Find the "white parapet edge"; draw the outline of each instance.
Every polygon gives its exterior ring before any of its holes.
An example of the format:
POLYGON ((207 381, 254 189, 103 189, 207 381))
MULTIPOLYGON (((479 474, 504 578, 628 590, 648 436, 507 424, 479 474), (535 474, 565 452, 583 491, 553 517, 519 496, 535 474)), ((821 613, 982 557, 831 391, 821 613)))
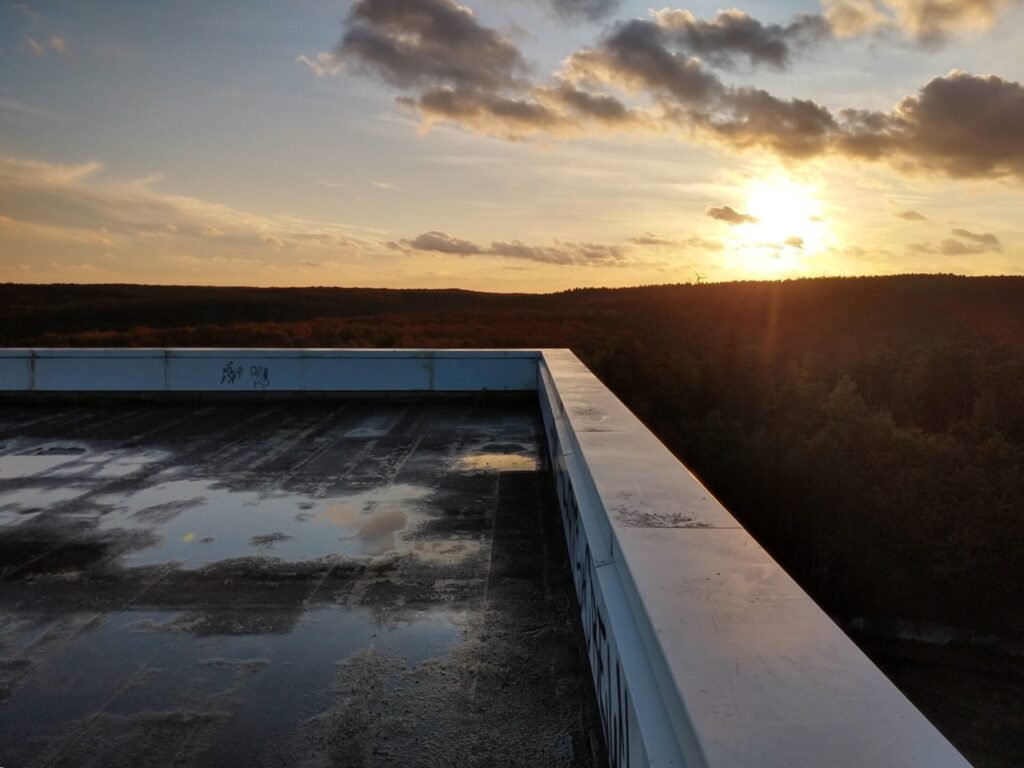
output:
POLYGON ((610 764, 616 768, 672 767, 683 768, 953 768, 969 764, 645 426, 568 350, 0 349, 0 393, 418 392, 537 391, 610 764))
POLYGON ((538 372, 538 389, 590 660, 612 766, 678 766, 688 768, 953 768, 969 764, 653 434, 568 350, 544 350, 538 372))
POLYGON ((526 350, 359 350, 337 349, 6 349, 0 350, 0 391, 25 391, 41 393, 76 392, 180 392, 184 393, 295 392, 427 392, 534 391, 538 352, 526 350))

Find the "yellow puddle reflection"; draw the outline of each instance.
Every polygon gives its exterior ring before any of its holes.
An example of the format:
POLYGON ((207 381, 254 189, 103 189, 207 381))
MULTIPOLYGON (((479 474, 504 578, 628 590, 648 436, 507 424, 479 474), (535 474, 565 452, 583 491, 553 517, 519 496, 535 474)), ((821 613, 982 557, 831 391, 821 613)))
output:
POLYGON ((519 471, 536 471, 539 467, 535 456, 505 453, 484 453, 463 457, 456 463, 456 468, 463 471, 498 471, 502 472, 519 471))

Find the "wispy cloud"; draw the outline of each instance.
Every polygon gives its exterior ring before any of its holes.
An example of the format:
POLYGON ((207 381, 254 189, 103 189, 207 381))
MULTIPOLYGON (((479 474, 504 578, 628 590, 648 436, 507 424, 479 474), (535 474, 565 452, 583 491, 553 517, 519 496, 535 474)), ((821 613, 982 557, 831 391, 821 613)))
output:
POLYGON ((213 247, 259 253, 262 248, 282 249, 296 254, 312 250, 343 256, 358 256, 364 249, 382 249, 380 241, 353 228, 283 216, 269 216, 242 211, 193 197, 161 194, 152 186, 160 176, 133 180, 107 179, 102 164, 92 161, 68 166, 0 155, 0 208, 4 213, 0 235, 39 241, 62 241, 136 251, 144 247, 143 253, 158 245, 163 251, 184 250, 202 253, 213 247))
POLYGON ((926 217, 922 214, 914 210, 905 210, 893 214, 895 217, 910 221, 925 221, 926 217))
POLYGON ((593 266, 620 266, 628 259, 629 251, 628 246, 585 242, 566 242, 557 240, 551 245, 531 245, 519 240, 495 241, 486 246, 439 231, 429 231, 411 239, 405 239, 389 244, 392 248, 440 253, 461 256, 493 256, 558 265, 593 266))
POLYGON ((47 50, 45 46, 30 36, 25 36, 24 43, 27 51, 32 55, 38 58, 44 58, 47 54, 47 50))
POLYGON ((950 256, 979 255, 989 253, 1002 253, 1002 244, 998 237, 990 233, 976 233, 963 228, 957 228, 952 230, 953 237, 944 239, 938 243, 916 243, 908 245, 908 250, 916 254, 926 254, 950 256))
POLYGON ((65 39, 56 35, 52 35, 46 40, 42 42, 27 34, 24 38, 24 48, 28 53, 37 58, 45 58, 50 52, 65 56, 68 52, 68 47, 65 39))
POLYGON ((0 97, 0 110, 6 110, 41 118, 50 119, 56 119, 59 117, 51 112, 25 104, 16 100, 0 97))
POLYGON ((321 52, 316 54, 311 58, 304 55, 300 55, 296 57, 296 62, 305 66, 318 78, 336 74, 341 71, 341 63, 332 53, 326 52, 321 52))

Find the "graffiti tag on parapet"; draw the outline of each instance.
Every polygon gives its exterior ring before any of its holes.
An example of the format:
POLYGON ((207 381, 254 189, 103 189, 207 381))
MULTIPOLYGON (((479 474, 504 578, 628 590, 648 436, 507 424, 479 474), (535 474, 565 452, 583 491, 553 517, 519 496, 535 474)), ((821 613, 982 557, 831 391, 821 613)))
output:
MULTIPOLYGON (((234 361, 228 361, 224 366, 221 373, 221 384, 233 385, 244 382, 245 367, 241 365, 235 365, 234 361)), ((270 372, 268 366, 251 365, 249 369, 249 376, 253 389, 262 389, 270 386, 270 372)))
POLYGON ((228 361, 222 370, 221 377, 221 384, 234 384, 240 380, 244 372, 244 366, 235 366, 233 361, 228 361))
POLYGON ((269 374, 269 367, 263 366, 254 366, 250 366, 250 375, 254 389, 268 387, 270 383, 269 374))

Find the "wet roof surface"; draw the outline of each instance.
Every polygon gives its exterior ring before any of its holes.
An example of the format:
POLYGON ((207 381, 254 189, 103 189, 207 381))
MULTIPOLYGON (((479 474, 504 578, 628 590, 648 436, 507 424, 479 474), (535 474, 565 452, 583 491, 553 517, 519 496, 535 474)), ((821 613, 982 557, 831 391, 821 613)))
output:
POLYGON ((267 404, 123 404, 0 408, 0 766, 299 765, 303 766, 600 765, 604 759, 551 479, 540 459, 543 435, 534 403, 297 403, 267 404))

